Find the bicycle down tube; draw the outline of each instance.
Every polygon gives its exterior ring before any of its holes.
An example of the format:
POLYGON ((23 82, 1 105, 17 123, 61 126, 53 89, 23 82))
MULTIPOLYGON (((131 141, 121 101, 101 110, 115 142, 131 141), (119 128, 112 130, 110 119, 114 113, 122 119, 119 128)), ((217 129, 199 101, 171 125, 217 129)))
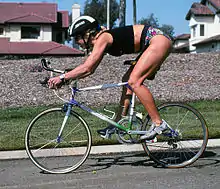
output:
MULTIPOLYGON (((135 97, 136 97, 135 93, 133 93, 131 103, 131 107, 129 113, 129 128, 127 128, 108 118, 107 116, 103 115, 80 103, 74 99, 74 95, 73 96, 69 103, 74 105, 95 116, 102 120, 107 122, 112 125, 113 125, 122 130, 127 132, 129 134, 145 134, 148 132, 146 131, 134 131, 129 129, 132 123, 133 115, 134 115, 134 111, 135 97)), ((81 88, 82 89, 73 88, 73 94, 77 93, 76 92, 92 90, 103 89, 112 88, 116 87, 125 86, 129 88, 128 82, 122 82, 124 83, 108 84, 100 85, 91 87, 81 88)))

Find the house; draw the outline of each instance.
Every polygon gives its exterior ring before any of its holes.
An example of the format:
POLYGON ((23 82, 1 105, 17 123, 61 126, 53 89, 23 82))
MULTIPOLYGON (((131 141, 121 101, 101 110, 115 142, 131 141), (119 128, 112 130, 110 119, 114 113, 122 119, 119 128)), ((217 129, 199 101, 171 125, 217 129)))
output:
POLYGON ((189 51, 189 44, 190 34, 182 34, 180 35, 179 35, 175 37, 174 38, 174 47, 173 45, 174 49, 173 52, 184 53, 188 53, 189 51))
POLYGON ((210 52, 220 51, 220 0, 201 0, 201 2, 199 3, 193 3, 191 7, 186 16, 186 20, 188 20, 191 34, 189 40, 189 49, 191 53, 210 52))
POLYGON ((0 5, 0 55, 66 55, 76 56, 85 54, 81 51, 64 45, 64 41, 66 40, 67 36, 67 31, 69 24, 69 16, 68 11, 58 11, 57 4, 53 3, 8 3, 2 2, 0 5))

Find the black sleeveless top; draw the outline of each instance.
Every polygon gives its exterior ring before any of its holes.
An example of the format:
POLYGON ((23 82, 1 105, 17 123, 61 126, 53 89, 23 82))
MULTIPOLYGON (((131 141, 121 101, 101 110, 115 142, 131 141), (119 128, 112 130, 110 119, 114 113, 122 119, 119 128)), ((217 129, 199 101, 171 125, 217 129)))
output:
POLYGON ((111 55, 116 56, 120 56, 124 54, 129 54, 134 53, 134 35, 133 26, 124 26, 126 27, 121 27, 110 30, 104 31, 111 34, 113 38, 113 42, 112 45, 107 48, 106 51, 108 53, 111 55))
MULTIPOLYGON (((106 49, 106 52, 114 56, 120 56, 124 54, 128 54, 135 53, 134 40, 134 35, 133 26, 124 26, 126 27, 121 27, 110 30, 104 31, 111 34, 113 38, 113 42, 111 46, 106 49)), ((143 52, 148 46, 145 43, 146 34, 150 25, 145 25, 142 31, 141 35, 140 44, 140 48, 139 52, 143 52)))

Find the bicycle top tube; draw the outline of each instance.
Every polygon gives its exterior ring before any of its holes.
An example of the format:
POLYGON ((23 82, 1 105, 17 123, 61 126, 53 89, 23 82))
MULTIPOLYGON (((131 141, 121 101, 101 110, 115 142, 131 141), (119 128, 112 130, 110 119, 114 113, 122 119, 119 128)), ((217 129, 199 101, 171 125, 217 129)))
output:
POLYGON ((117 87, 124 86, 129 87, 128 82, 122 82, 124 83, 119 83, 107 84, 99 85, 90 87, 80 88, 82 89, 77 89, 77 91, 84 91, 91 90, 104 89, 117 87))

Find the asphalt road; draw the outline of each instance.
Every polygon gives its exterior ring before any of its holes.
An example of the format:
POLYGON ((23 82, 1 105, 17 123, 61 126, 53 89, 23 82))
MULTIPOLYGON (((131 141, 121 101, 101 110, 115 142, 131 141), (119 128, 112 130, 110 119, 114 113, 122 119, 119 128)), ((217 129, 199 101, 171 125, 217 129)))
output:
POLYGON ((186 168, 178 169, 172 169, 156 168, 153 162, 143 154, 139 152, 105 155, 91 155, 81 168, 74 172, 68 174, 56 175, 43 173, 36 167, 32 163, 29 159, 17 160, 0 160, 0 189, 12 189, 16 188, 21 189, 25 189, 29 188, 34 189, 62 189, 66 188, 77 189, 113 189, 117 188, 124 189, 165 189, 169 188, 176 189, 220 189, 220 148, 207 148, 205 155, 192 165, 186 168))

